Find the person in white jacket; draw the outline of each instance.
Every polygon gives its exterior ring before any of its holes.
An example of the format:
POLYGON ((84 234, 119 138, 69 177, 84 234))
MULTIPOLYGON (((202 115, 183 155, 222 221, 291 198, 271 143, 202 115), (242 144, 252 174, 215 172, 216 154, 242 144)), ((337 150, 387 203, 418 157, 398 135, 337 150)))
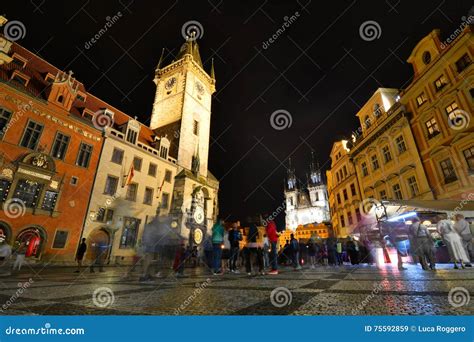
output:
POLYGON ((469 261, 467 254, 463 246, 461 238, 454 228, 450 220, 443 219, 438 222, 437 226, 437 230, 442 237, 448 249, 451 259, 454 263, 454 268, 458 269, 457 263, 460 263, 461 268, 465 268, 463 263, 468 263, 469 261))
POLYGON ((463 245, 466 251, 469 258, 469 262, 465 264, 467 267, 471 267, 471 262, 474 256, 473 245, 473 235, 471 231, 469 223, 467 222, 462 214, 456 214, 454 218, 455 218, 454 228, 461 237, 463 245))
POLYGON ((6 242, 6 238, 2 233, 0 236, 0 276, 11 276, 10 260, 12 253, 12 249, 10 245, 6 242))

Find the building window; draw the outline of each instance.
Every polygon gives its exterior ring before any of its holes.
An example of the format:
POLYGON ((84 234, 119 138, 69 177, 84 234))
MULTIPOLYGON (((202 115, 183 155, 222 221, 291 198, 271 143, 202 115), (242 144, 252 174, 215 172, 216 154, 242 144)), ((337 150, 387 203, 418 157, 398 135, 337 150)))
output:
POLYGON ((15 73, 13 77, 12 76, 12 81, 14 81, 18 83, 23 86, 26 86, 28 82, 28 79, 19 75, 15 73))
POLYGON ((156 176, 157 166, 156 164, 151 163, 149 164, 148 175, 150 176, 156 177, 154 176, 156 176))
POLYGON ((76 165, 83 167, 88 167, 89 165, 92 153, 92 146, 84 143, 81 143, 79 150, 78 156, 77 160, 76 165))
POLYGON ((389 146, 385 146, 382 148, 382 152, 384 157, 385 163, 387 163, 392 160, 392 157, 390 151, 389 146))
POLYGON ((343 197, 346 202, 348 200, 348 196, 347 191, 346 189, 343 189, 343 197))
POLYGON ((393 192, 394 194, 394 198, 398 200, 401 200, 402 198, 402 192, 399 184, 394 184, 392 187, 393 192))
POLYGON ((146 187, 145 190, 144 198, 144 202, 143 203, 148 205, 152 205, 153 198, 153 194, 154 190, 152 188, 146 187))
POLYGON ((379 167, 379 162, 377 156, 378 155, 373 155, 371 158, 372 167, 374 171, 378 169, 379 169, 380 165, 379 167))
POLYGON ((345 178, 347 175, 347 169, 345 165, 343 167, 343 172, 345 178))
POLYGON ((126 140, 130 143, 135 144, 137 140, 138 133, 134 130, 130 129, 127 131, 126 140))
POLYGON ((78 178, 74 176, 72 176, 70 182, 70 184, 75 186, 76 185, 78 184, 78 178))
POLYGON ((430 139, 434 137, 440 133, 440 131, 435 118, 433 117, 424 123, 427 129, 428 135, 428 139, 430 139))
POLYGON ((446 77, 443 75, 436 79, 434 83, 435 89, 437 92, 444 88, 447 84, 448 83, 446 77))
POLYGON ((132 183, 127 186, 126 199, 127 200, 132 201, 136 201, 137 194, 137 190, 138 186, 136 183, 132 183))
POLYGON ((387 200, 387 195, 386 190, 382 190, 379 192, 380 200, 387 200))
POLYGON ((345 227, 345 220, 343 215, 340 216, 341 227, 345 227))
POLYGON ((196 120, 194 120, 193 125, 193 133, 194 135, 198 135, 199 133, 199 122, 196 120))
POLYGON ((45 194, 41 208, 44 210, 51 211, 53 211, 55 207, 58 196, 58 193, 53 191, 46 191, 45 194))
POLYGON ((35 208, 37 204, 37 201, 41 192, 43 185, 36 182, 23 179, 20 179, 17 184, 14 195, 12 201, 18 200, 22 202, 27 207, 31 208, 35 208))
POLYGON ((64 159, 68 146, 70 139, 70 137, 59 132, 56 135, 55 140, 53 144, 52 151, 51 153, 53 158, 56 158, 62 160, 64 159))
POLYGON ((471 99, 474 99, 474 88, 472 88, 468 91, 470 92, 471 99))
POLYGON ((104 194, 113 196, 116 193, 118 185, 118 178, 113 176, 107 176, 104 192, 104 194))
POLYGON ((366 162, 362 162, 361 165, 362 173, 365 178, 366 175, 367 177, 369 173, 368 172, 368 168, 366 162))
POLYGON ((350 185, 351 195, 354 196, 356 195, 356 191, 355 184, 353 183, 350 185))
POLYGON ((399 153, 400 154, 404 153, 407 149, 406 146, 404 139, 402 135, 401 135, 397 137, 395 141, 396 143, 397 148, 399 153))
POLYGON ((456 102, 453 102, 445 108, 445 110, 449 120, 453 123, 457 122, 456 121, 457 116, 456 111, 458 108, 458 106, 456 102))
POLYGON ((474 146, 471 147, 463 151, 463 154, 467 164, 468 168, 468 170, 473 171, 474 171, 474 146))
POLYGON ((471 64, 471 60, 468 54, 466 52, 461 58, 457 60, 455 64, 457 69, 457 72, 460 73, 465 69, 471 64))
POLYGON ((21 141, 20 146, 34 150, 35 150, 37 146, 43 129, 43 125, 40 124, 33 121, 29 121, 26 128, 21 141))
POLYGON ((55 235, 52 247, 54 249, 60 249, 65 248, 68 236, 68 231, 58 230, 57 230, 55 234, 55 235))
POLYGON ((169 203, 169 193, 163 193, 162 195, 161 204, 161 208, 164 209, 168 209, 169 203))
POLYGON ((416 197, 418 195, 419 191, 418 186, 416 180, 417 179, 413 176, 410 176, 407 181, 412 197, 416 197))
POLYGON ((10 190, 11 184, 11 182, 5 179, 0 179, 0 202, 1 202, 5 201, 7 197, 10 190))
POLYGON ((353 219, 352 212, 348 212, 348 224, 351 225, 353 224, 353 219))
POLYGON ((336 172, 337 183, 341 182, 340 181, 340 177, 339 172, 336 172))
POLYGON ((116 148, 115 147, 112 154, 112 158, 111 161, 117 164, 120 164, 121 166, 123 159, 124 155, 124 151, 120 149, 116 148))
POLYGON ((166 170, 165 173, 164 180, 169 183, 171 183, 172 173, 170 170, 166 170))
POLYGON ((341 198, 339 193, 336 195, 337 199, 337 203, 340 204, 341 204, 341 198))
POLYGON ((142 159, 138 157, 134 157, 133 162, 133 166, 135 171, 141 171, 142 165, 142 159))
POLYGON ((373 113, 376 118, 377 118, 382 114, 382 110, 380 105, 377 103, 374 104, 373 113))
POLYGON ((440 162, 440 166, 444 177, 445 184, 447 184, 453 182, 457 180, 457 177, 454 168, 450 159, 449 158, 440 162))
POLYGON ((122 234, 120 241, 120 248, 122 249, 135 247, 136 242, 139 228, 140 220, 130 217, 124 217, 124 222, 122 234))
POLYGON ((427 100, 427 98, 424 92, 422 92, 416 99, 416 100, 418 107, 419 107, 424 104, 427 100))
POLYGON ((113 220, 114 210, 105 208, 106 207, 100 207, 96 214, 95 219, 96 221, 101 222, 110 222, 113 220))
POLYGON ((7 110, 3 108, 0 108, 0 138, 2 138, 8 128, 8 124, 11 118, 12 114, 12 112, 7 110))
POLYGON ((371 122, 369 117, 367 116, 366 115, 364 119, 364 123, 366 127, 366 129, 367 129, 371 127, 371 122))
POLYGON ((166 159, 168 155, 168 148, 163 146, 161 146, 160 149, 160 157, 164 159, 166 159))
POLYGON ((358 208, 355 209, 356 217, 357 221, 361 221, 361 216, 360 209, 358 208))

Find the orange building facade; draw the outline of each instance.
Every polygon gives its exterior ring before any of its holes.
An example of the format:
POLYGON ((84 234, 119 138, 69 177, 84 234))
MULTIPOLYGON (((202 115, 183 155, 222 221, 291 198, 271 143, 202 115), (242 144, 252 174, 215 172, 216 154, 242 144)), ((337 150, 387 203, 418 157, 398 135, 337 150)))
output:
POLYGON ((73 78, 71 72, 67 74, 57 69, 27 50, 14 43, 9 46, 8 59, 0 64, 0 199, 3 209, 0 213, 0 235, 4 235, 8 243, 24 243, 26 247, 26 256, 31 260, 62 262, 73 262, 81 235, 102 147, 102 131, 92 124, 93 113, 87 112, 86 103, 87 94, 82 84, 73 78))

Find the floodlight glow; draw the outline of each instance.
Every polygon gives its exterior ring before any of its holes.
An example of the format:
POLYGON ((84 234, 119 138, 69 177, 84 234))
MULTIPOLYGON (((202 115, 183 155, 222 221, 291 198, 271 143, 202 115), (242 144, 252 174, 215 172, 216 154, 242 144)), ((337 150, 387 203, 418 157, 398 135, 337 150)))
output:
POLYGON ((391 222, 393 222, 410 217, 416 216, 418 214, 415 212, 409 212, 391 218, 386 221, 391 222))

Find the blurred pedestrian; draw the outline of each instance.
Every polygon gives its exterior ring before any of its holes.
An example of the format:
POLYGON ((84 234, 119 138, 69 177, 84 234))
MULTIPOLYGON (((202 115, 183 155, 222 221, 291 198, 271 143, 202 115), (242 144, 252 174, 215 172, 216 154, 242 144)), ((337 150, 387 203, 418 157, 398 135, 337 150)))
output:
POLYGON ((317 251, 316 242, 316 235, 314 234, 312 234, 308 242, 307 246, 309 259, 310 267, 312 269, 314 269, 316 265, 316 255, 317 251))
POLYGON ((12 253, 12 249, 10 245, 6 242, 6 238, 0 231, 0 276, 9 276, 11 275, 11 271, 10 264, 9 264, 12 253))
POLYGON ((467 222, 462 214, 455 214, 455 221, 454 228, 461 237, 464 248, 466 251, 470 261, 465 264, 466 267, 471 267, 471 262, 474 258, 473 241, 473 235, 470 229, 469 223, 467 222))
POLYGON ((468 256, 464 248, 461 237, 454 228, 450 220, 445 219, 439 221, 437 225, 437 230, 442 237, 445 244, 446 244, 451 260, 454 264, 454 269, 458 269, 457 263, 459 263, 460 267, 464 269, 465 268, 464 263, 470 262, 468 256))
POLYGON ((298 241, 294 236, 294 234, 291 234, 290 237, 290 243, 292 255, 292 262, 293 266, 296 270, 300 270, 302 268, 300 264, 300 246, 298 241))
POLYGON ((427 262, 429 262, 429 266, 431 270, 435 270, 435 262, 433 253, 434 243, 433 239, 426 226, 420 223, 420 219, 416 216, 412 219, 412 223, 409 228, 409 232, 412 237, 412 241, 414 242, 414 249, 417 256, 418 254, 420 264, 424 270, 428 270, 427 262))
POLYGON ((203 245, 205 264, 211 271, 213 267, 213 252, 212 235, 207 235, 204 241, 203 245))
POLYGON ((242 240, 242 236, 238 228, 236 223, 234 224, 233 224, 228 234, 228 238, 230 245, 230 254, 229 267, 231 272, 234 273, 239 273, 239 271, 237 267, 237 263, 239 255, 240 240, 241 241, 242 240))
POLYGON ((16 255, 15 260, 13 266, 13 270, 17 269, 19 272, 21 268, 25 261, 26 255, 27 245, 25 241, 22 241, 17 248, 14 253, 16 255))
POLYGON ((75 272, 75 273, 79 273, 81 269, 82 265, 82 262, 87 249, 86 238, 82 238, 81 242, 78 247, 78 249, 76 255, 77 269, 75 272))
POLYGON ((186 251, 190 248, 186 249, 185 247, 185 243, 181 242, 180 246, 177 248, 173 264, 173 269, 175 273, 176 276, 183 276, 184 272, 184 268, 186 260, 186 251))
POLYGON ((359 263, 359 252, 356 243, 351 236, 349 238, 346 244, 347 253, 349 254, 350 261, 352 265, 360 264, 359 263))
POLYGON ((252 265, 255 265, 255 262, 258 266, 258 271, 260 274, 264 274, 263 265, 263 261, 261 252, 259 251, 258 240, 259 233, 256 224, 251 223, 249 227, 249 232, 247 237, 246 252, 246 271, 248 275, 252 275, 252 265))
POLYGON ((268 238, 266 234, 264 234, 263 237, 263 257, 264 269, 268 269, 270 266, 269 252, 271 251, 271 246, 268 238))
POLYGON ((223 275, 222 268, 222 251, 224 239, 224 229, 222 221, 219 217, 214 225, 213 224, 212 231, 213 257, 213 267, 214 275, 223 275))
POLYGON ((338 239, 337 238, 336 245, 336 250, 337 264, 339 265, 343 265, 343 246, 342 242, 338 239))

